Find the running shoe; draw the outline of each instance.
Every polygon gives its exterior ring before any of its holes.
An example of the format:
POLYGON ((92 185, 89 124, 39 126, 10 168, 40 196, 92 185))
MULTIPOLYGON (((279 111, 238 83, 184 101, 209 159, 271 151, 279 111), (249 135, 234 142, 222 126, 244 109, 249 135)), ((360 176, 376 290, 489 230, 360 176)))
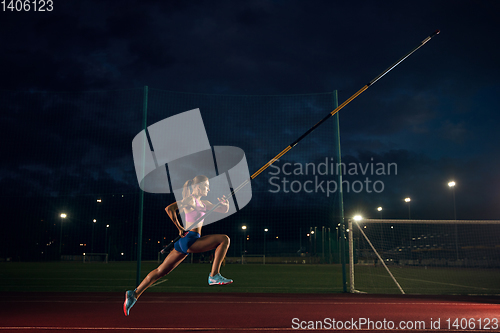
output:
POLYGON ((135 292, 132 290, 127 290, 125 296, 125 301, 123 307, 124 312, 125 316, 128 316, 130 310, 137 300, 135 296, 135 292))
POLYGON ((208 284, 211 285, 225 285, 233 283, 233 280, 225 278, 219 273, 212 277, 211 278, 210 273, 208 279, 208 284))

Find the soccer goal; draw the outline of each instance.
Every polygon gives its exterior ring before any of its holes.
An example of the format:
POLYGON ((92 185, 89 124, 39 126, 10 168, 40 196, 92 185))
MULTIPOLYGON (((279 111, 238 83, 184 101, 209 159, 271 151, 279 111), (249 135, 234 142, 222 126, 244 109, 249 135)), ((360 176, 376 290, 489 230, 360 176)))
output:
POLYGON ((500 220, 430 220, 348 219, 350 292, 430 294, 500 294, 500 220))
POLYGON ((97 262, 100 263, 108 263, 108 253, 83 253, 83 263, 97 262))

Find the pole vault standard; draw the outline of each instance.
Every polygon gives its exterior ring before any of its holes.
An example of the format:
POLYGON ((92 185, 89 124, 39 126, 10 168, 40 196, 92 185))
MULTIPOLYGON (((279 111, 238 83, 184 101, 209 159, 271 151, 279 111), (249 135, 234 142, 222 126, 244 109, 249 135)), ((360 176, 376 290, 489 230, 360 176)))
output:
MULTIPOLYGON (((419 45, 414 48, 394 63, 384 71, 372 80, 353 95, 313 126, 296 140, 277 155, 263 166, 248 179, 230 193, 229 196, 232 196, 242 188, 247 185, 250 181, 254 179, 266 169, 289 151, 303 139, 311 133, 327 120, 334 115, 371 86, 420 48, 435 36, 441 32, 437 30, 423 40, 419 45)), ((207 215, 211 213, 222 204, 217 202, 211 210, 207 211, 205 215, 196 220, 189 228, 190 229, 198 226, 198 225, 207 215)), ((178 236, 168 244, 161 252, 165 253, 182 237, 178 236)))

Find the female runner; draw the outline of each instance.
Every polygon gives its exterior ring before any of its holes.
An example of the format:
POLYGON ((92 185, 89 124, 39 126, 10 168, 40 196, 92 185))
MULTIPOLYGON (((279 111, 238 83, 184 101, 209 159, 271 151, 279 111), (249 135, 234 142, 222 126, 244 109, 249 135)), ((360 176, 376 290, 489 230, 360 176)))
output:
MULTIPOLYGON (((209 180, 206 176, 200 175, 185 183, 183 189, 183 200, 170 204, 165 210, 177 228, 182 238, 174 244, 174 248, 159 267, 148 274, 136 289, 127 291, 123 308, 127 317, 131 308, 146 289, 163 276, 169 273, 185 259, 188 253, 197 253, 209 251, 215 248, 216 249, 211 272, 208 277, 208 285, 225 285, 234 282, 220 275, 220 270, 221 264, 227 252, 230 242, 228 235, 219 234, 200 236, 203 220, 198 225, 187 233, 180 222, 178 220, 176 212, 183 210, 186 218, 186 225, 194 222, 205 214, 206 211, 212 209, 214 205, 208 201, 204 200, 202 202, 201 197, 207 196, 209 189, 209 180)), ((229 203, 223 195, 222 201, 219 197, 221 205, 213 211, 223 213, 227 213, 229 209, 229 203)))

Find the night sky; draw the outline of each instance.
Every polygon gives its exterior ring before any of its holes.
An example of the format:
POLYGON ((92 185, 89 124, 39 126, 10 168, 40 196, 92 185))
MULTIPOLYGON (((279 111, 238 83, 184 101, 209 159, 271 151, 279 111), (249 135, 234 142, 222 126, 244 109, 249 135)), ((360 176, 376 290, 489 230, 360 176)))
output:
MULTIPOLYGON (((141 104, 133 105, 139 112, 129 115, 127 107, 109 108, 107 116, 98 109, 72 108, 66 105, 78 104, 79 92, 108 92, 137 88, 140 97, 144 86, 163 91, 232 95, 280 95, 327 93, 337 90, 340 104, 438 28, 440 33, 340 112, 341 157, 345 163, 397 163, 397 174, 380 178, 385 184, 382 193, 345 193, 345 216, 358 213, 377 219, 376 207, 383 206, 386 218, 407 218, 408 212, 403 198, 410 197, 412 219, 453 219, 452 193, 446 183, 455 180, 457 219, 500 219, 499 130, 499 97, 500 53, 498 42, 500 2, 491 0, 426 1, 266 1, 54 0, 52 12, 0 11, 0 69, 2 101, 0 185, 2 197, 58 196, 94 193, 132 193, 138 190, 132 159, 131 140, 141 129, 141 104), (66 108, 36 109, 42 102, 45 93, 64 93, 66 108), (105 144, 90 134, 94 129, 116 131, 113 121, 117 117, 128 123, 105 144), (60 157, 78 146, 78 153, 68 161, 60 157), (65 182, 82 183, 68 192, 65 182), (36 100, 21 98, 21 94, 38 94, 36 100), (98 159, 106 157, 106 168, 100 169, 98 159), (77 171, 85 165, 95 165, 93 170, 77 171), (82 124, 67 131, 66 124, 82 124)), ((229 117, 227 112, 201 109, 212 145, 233 145, 245 149, 251 174, 332 110, 323 107, 298 114, 286 114, 262 102, 255 109, 255 117, 246 116, 243 124, 237 109, 229 117), (267 132, 272 144, 261 141, 260 130, 267 132)), ((299 203, 305 210, 324 201, 298 192, 273 200, 263 199, 270 189, 267 176, 254 188, 252 205, 245 209, 272 210, 270 202, 278 209, 299 203)), ((327 150, 330 130, 322 128, 306 139, 302 150, 288 152, 289 163, 319 162, 334 156, 334 151, 327 150)), ((183 105, 148 120, 149 124, 187 110, 183 105)))

